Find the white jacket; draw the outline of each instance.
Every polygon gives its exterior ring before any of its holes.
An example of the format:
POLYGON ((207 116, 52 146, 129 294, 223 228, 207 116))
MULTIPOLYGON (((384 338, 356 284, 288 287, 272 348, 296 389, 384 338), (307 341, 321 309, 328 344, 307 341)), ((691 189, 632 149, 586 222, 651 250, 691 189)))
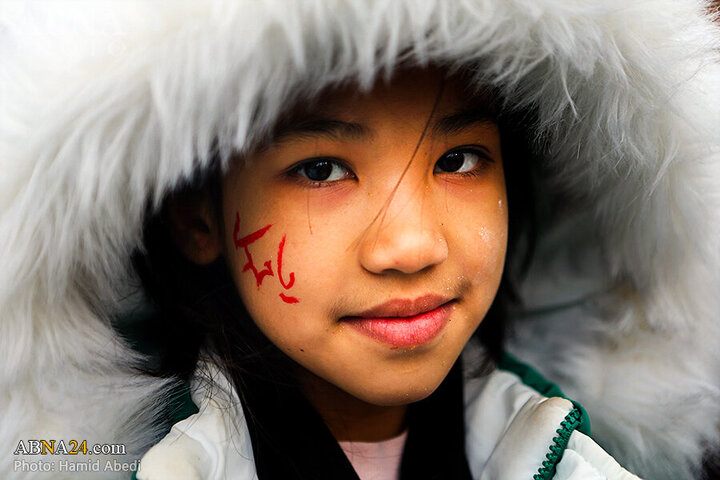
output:
MULTIPOLYGON (((508 358, 503 366, 486 376, 466 379, 464 386, 465 420, 465 449, 472 477, 479 480, 510 480, 535 478, 561 480, 638 480, 636 476, 623 469, 619 464, 580 429, 589 432, 589 421, 581 407, 564 398, 543 396, 536 389, 553 389, 552 385, 526 366, 508 358)), ((199 411, 174 425, 170 433, 141 459, 137 480, 221 480, 229 478, 248 480, 257 478, 250 435, 239 398, 228 380, 210 365, 202 378, 213 378, 211 393, 205 380, 196 382, 192 397, 199 411)))
MULTIPOLYGON (((469 69, 507 101, 505 108, 533 111, 536 152, 545 162, 536 204, 546 206, 536 256, 519 291, 524 306, 517 310, 509 351, 533 365, 588 409, 593 419, 593 437, 628 469, 651 479, 687 479, 697 475, 706 448, 718 445, 720 416, 720 153, 720 35, 703 0, 235 0, 38 2, 0 4, 0 353, 0 452, 15 452, 18 442, 30 439, 74 439, 127 445, 126 461, 137 459, 166 433, 150 426, 164 405, 170 381, 140 375, 131 367, 138 358, 111 326, 111 320, 134 307, 130 256, 141 244, 142 221, 181 180, 209 163, 213 144, 224 155, 251 147, 299 93, 312 97, 330 84, 348 80, 370 86, 378 76, 389 75, 401 61, 469 69)), ((38 459, 0 455, 1 478, 43 479, 48 473, 16 470, 13 461, 38 459)), ((128 472, 106 471, 97 478, 125 478, 128 472)), ((76 478, 77 472, 55 472, 52 478, 76 478)))

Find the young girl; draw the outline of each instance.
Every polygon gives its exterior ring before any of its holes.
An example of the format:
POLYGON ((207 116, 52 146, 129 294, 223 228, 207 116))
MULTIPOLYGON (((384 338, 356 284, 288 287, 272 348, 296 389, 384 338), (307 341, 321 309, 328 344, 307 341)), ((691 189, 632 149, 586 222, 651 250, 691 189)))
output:
POLYGON ((2 14, 2 160, 5 174, 0 202, 0 317, 3 363, 1 445, 9 453, 0 470, 9 478, 111 478, 162 478, 539 479, 636 478, 613 459, 646 478, 698 478, 703 458, 717 446, 720 415, 717 339, 720 203, 717 193, 718 34, 704 6, 692 1, 574 3, 509 1, 263 2, 137 4, 9 5, 2 14), (56 447, 75 440, 75 454, 56 447), (109 454, 108 445, 123 446, 122 456, 109 454), (515 357, 537 367, 562 390, 515 357))

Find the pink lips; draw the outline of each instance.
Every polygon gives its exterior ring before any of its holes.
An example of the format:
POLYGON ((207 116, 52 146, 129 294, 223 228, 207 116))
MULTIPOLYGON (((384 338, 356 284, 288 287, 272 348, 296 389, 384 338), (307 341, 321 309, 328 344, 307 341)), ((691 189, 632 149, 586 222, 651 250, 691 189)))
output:
POLYGON ((440 333, 449 321, 452 310, 452 301, 436 295, 428 295, 414 300, 397 299, 389 301, 360 313, 358 316, 342 317, 343 321, 360 332, 376 340, 394 347, 403 348, 415 347, 428 343, 440 333))

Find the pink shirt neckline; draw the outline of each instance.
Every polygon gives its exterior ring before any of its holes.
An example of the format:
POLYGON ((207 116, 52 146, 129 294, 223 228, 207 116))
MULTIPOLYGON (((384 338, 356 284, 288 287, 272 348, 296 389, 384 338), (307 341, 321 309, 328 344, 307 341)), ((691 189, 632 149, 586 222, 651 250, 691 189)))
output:
POLYGON ((400 463, 408 431, 407 429, 398 436, 378 442, 366 442, 344 441, 338 442, 361 480, 399 480, 400 463))

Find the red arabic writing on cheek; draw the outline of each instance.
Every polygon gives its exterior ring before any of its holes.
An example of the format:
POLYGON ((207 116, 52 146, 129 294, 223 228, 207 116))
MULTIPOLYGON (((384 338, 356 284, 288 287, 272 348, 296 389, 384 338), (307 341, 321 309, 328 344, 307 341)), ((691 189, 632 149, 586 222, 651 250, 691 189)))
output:
POLYGON ((247 261, 242 270, 243 273, 249 270, 251 270, 255 276, 257 287, 260 287, 265 276, 274 276, 271 265, 271 260, 264 262, 265 269, 258 271, 253 262, 248 246, 258 240, 271 228, 272 224, 266 226, 259 230, 239 239, 237 238, 239 233, 240 225, 240 218, 239 213, 236 213, 236 217, 233 234, 233 240, 236 249, 243 248, 247 261))
POLYGON ((295 303, 299 303, 299 298, 287 296, 282 293, 279 293, 280 298, 286 303, 292 304, 295 303))
MULTIPOLYGON (((283 252, 286 239, 286 235, 284 235, 279 245, 278 254, 278 258, 277 262, 278 266, 278 278, 280 282, 284 289, 289 290, 294 285, 295 279, 294 272, 289 272, 289 281, 285 283, 282 276, 282 266, 283 252)), ((300 301, 295 297, 286 296, 282 293, 278 294, 284 302, 289 303, 297 303, 300 301)))
MULTIPOLYGON (((244 266, 242 272, 252 271, 255 277, 257 286, 259 289, 265 276, 274 276, 270 260, 264 262, 265 269, 258 271, 254 264, 249 248, 250 245, 263 237, 266 232, 272 227, 272 223, 242 238, 238 239, 240 227, 240 219, 239 212, 236 212, 236 216, 233 233, 233 241, 236 249, 242 248, 247 258, 247 262, 244 266)), ((278 278, 283 288, 289 290, 294 285, 295 279, 294 272, 289 272, 289 280, 286 284, 282 277, 282 264, 283 252, 286 239, 286 235, 284 235, 279 245, 278 254, 278 278)), ((300 300, 296 297, 288 296, 281 292, 279 295, 284 302, 290 304, 299 303, 300 300)))
POLYGON ((289 280, 287 284, 283 281, 282 274, 282 263, 283 251, 286 239, 286 236, 284 235, 279 245, 278 256, 278 277, 281 284, 286 290, 291 289, 295 281, 294 272, 289 272, 289 280))

